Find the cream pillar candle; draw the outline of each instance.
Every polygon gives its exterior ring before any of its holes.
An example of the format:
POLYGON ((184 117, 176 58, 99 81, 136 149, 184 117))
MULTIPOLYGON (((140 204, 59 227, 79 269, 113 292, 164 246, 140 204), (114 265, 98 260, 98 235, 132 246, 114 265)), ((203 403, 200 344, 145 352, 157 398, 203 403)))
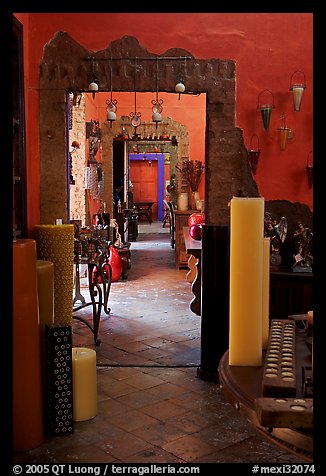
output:
POLYGON ((72 347, 72 370, 73 392, 73 421, 83 421, 91 419, 95 417, 97 413, 97 386, 96 363, 96 352, 91 349, 83 347, 72 347))
POLYGON ((230 280, 229 343, 229 365, 244 366, 260 366, 262 362, 262 301, 263 279, 263 248, 264 226, 264 199, 259 197, 253 198, 233 197, 230 206, 230 280))
POLYGON ((262 314, 262 349, 267 349, 269 336, 269 329, 270 325, 269 320, 270 294, 270 237, 264 237, 263 250, 263 277, 262 314))

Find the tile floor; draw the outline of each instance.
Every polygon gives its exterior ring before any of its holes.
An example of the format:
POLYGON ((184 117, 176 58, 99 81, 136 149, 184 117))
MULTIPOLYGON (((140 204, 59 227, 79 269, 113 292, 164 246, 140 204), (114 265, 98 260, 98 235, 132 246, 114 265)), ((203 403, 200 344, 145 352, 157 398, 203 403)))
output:
MULTIPOLYGON (((101 319, 99 336, 102 344, 95 346, 91 332, 81 321, 73 320, 73 345, 93 348, 97 351, 98 414, 93 420, 74 423, 74 433, 68 436, 46 438, 43 444, 37 448, 13 455, 14 463, 218 463, 305 463, 306 459, 288 452, 264 437, 240 414, 226 400, 217 384, 199 379, 195 375, 200 362, 200 318, 189 310, 189 304, 192 298, 191 285, 186 279, 187 270, 174 268, 174 251, 170 246, 168 230, 158 222, 151 225, 140 223, 138 240, 131 245, 132 260, 127 280, 112 283, 109 305, 111 312, 110 317, 104 314, 101 319)), ((91 307, 86 307, 79 313, 91 321, 91 307)), ((80 290, 87 297, 87 289, 85 283, 80 290)))

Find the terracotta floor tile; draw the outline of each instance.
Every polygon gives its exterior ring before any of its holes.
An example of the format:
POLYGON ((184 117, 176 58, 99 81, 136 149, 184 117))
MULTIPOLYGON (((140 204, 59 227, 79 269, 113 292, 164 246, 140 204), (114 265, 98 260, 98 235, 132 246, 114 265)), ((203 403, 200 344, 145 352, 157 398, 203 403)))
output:
POLYGON ((162 444, 162 448, 167 451, 188 462, 191 462, 197 458, 214 453, 216 450, 214 447, 199 439, 191 435, 185 435, 178 439, 163 445, 162 444))

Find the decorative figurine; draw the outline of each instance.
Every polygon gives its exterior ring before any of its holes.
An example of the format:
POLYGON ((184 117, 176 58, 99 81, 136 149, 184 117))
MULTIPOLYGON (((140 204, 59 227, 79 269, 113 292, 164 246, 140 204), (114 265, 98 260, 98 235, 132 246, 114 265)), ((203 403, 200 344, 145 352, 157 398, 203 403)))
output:
POLYGON ((310 228, 306 227, 302 222, 298 222, 297 227, 293 235, 295 247, 294 261, 293 268, 292 266, 294 272, 312 272, 313 256, 313 234, 310 228))

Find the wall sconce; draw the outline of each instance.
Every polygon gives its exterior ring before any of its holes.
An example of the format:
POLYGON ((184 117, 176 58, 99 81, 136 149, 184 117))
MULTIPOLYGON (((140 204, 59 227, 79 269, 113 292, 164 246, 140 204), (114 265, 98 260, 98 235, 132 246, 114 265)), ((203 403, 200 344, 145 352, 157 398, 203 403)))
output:
POLYGON ((292 74, 290 82, 291 84, 289 89, 293 92, 294 111, 299 113, 300 109, 301 103, 304 90, 306 87, 305 75, 303 71, 297 70, 292 74), (299 72, 303 77, 303 82, 295 82, 293 81, 293 77, 298 74, 299 72))
POLYGON ((312 157, 313 151, 310 151, 307 158, 307 163, 306 168, 308 184, 309 189, 312 188, 313 182, 313 162, 312 157))
POLYGON ((291 132, 290 128, 286 127, 285 122, 285 115, 283 111, 281 119, 282 123, 282 126, 276 130, 280 131, 279 132, 279 142, 280 148, 281 150, 285 150, 286 143, 289 137, 289 133, 291 132))
POLYGON ((263 123, 265 130, 267 130, 269 126, 271 114, 272 109, 275 108, 274 101, 274 97, 272 93, 268 89, 264 89, 266 90, 261 91, 258 96, 258 102, 257 109, 260 109, 263 123), (269 92, 272 97, 272 103, 260 103, 260 95, 266 92, 269 92))
POLYGON ((259 139, 257 135, 255 134, 252 135, 250 142, 250 148, 248 151, 248 160, 253 174, 256 174, 258 162, 260 154, 259 145, 259 139), (255 149, 252 148, 252 141, 254 137, 257 139, 257 148, 255 149))

